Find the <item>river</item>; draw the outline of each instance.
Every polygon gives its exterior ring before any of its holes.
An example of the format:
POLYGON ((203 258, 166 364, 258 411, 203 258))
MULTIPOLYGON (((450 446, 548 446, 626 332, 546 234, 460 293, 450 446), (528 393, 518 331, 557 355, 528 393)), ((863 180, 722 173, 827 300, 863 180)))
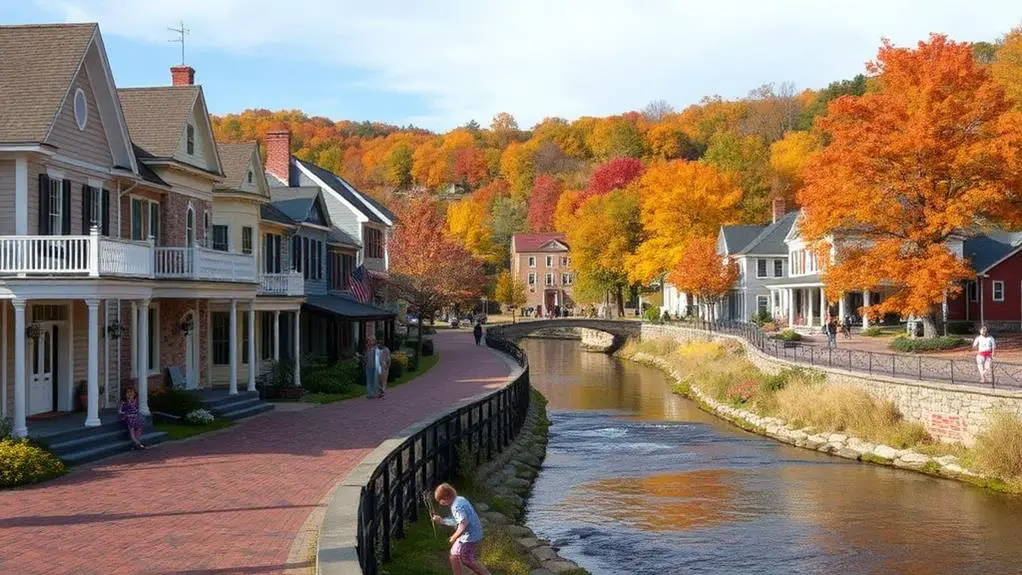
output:
POLYGON ((600 354, 582 352, 577 341, 529 339, 523 345, 529 355, 532 382, 549 400, 548 413, 552 422, 546 459, 528 505, 526 523, 541 537, 551 540, 561 553, 595 574, 772 574, 801 573, 1022 574, 1022 500, 954 482, 890 468, 859 463, 796 448, 743 431, 701 411, 694 403, 671 393, 664 376, 656 370, 600 354))

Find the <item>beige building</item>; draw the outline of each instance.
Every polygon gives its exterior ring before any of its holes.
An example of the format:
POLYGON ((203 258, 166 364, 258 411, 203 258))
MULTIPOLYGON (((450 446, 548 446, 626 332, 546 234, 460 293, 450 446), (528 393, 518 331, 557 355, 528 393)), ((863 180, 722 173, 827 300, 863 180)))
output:
POLYGON ((575 304, 573 294, 574 273, 571 267, 570 250, 563 233, 538 233, 534 234, 514 234, 511 243, 511 273, 526 286, 527 301, 524 308, 533 308, 544 315, 550 310, 558 307, 571 309, 575 304))

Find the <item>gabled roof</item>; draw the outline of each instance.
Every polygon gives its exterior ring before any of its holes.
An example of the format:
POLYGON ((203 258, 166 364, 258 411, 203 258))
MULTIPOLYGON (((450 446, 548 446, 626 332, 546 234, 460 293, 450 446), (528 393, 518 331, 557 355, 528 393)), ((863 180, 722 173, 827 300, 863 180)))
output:
POLYGON ((730 225, 721 227, 720 233, 723 237, 726 249, 728 254, 736 254, 740 252, 761 234, 767 226, 759 225, 730 225))
POLYGON ((309 162, 304 161, 292 156, 291 161, 290 180, 289 185, 296 185, 296 178, 295 169, 304 171, 336 193, 363 215, 371 222, 386 225, 392 225, 395 219, 395 215, 380 204, 358 191, 350 184, 342 178, 327 170, 309 162))
POLYGON ((248 173, 252 169, 254 178, 265 178, 265 174, 254 172, 253 159, 258 149, 258 143, 252 142, 217 144, 217 150, 225 177, 224 181, 215 187, 239 191, 246 182, 248 173))
POLYGON ((328 242, 332 244, 347 247, 358 248, 362 247, 362 243, 342 230, 336 228, 332 228, 328 237, 328 242))
POLYGON ((280 224, 292 226, 296 225, 296 222, 272 203, 265 203, 260 206, 261 212, 261 218, 264 220, 275 222, 280 224))
POLYGON ((514 234, 512 237, 512 250, 516 253, 520 253, 546 251, 561 251, 559 247, 552 246, 550 242, 557 242, 567 247, 565 234, 561 233, 533 233, 531 234, 514 234))
POLYGON ((966 239, 963 246, 963 256, 970 261, 973 268, 979 274, 985 273, 1019 250, 1022 245, 1022 232, 1008 232, 994 231, 986 234, 979 235, 966 239))
POLYGON ((191 117, 194 104, 199 95, 200 90, 198 86, 168 86, 163 87, 123 88, 118 90, 123 112, 127 121, 132 141, 152 158, 171 158, 177 149, 185 123, 191 117))
POLYGON ((290 187, 286 188, 271 188, 271 201, 276 208, 296 223, 305 223, 309 221, 314 209, 317 205, 325 221, 320 225, 329 226, 329 217, 321 196, 321 190, 316 187, 290 187))
POLYGON ((784 241, 796 219, 799 212, 795 211, 787 214, 775 222, 768 225, 752 240, 743 248, 736 253, 742 255, 765 255, 788 256, 788 248, 784 241))
POLYGON ((97 23, 83 24, 0 26, 0 120, 0 142, 13 143, 44 142, 91 42, 98 29, 97 23))
POLYGON ((168 186, 170 185, 161 178, 148 166, 142 160, 149 156, 145 151, 140 149, 137 145, 133 144, 132 146, 135 155, 138 160, 139 173, 145 181, 162 186, 168 186))

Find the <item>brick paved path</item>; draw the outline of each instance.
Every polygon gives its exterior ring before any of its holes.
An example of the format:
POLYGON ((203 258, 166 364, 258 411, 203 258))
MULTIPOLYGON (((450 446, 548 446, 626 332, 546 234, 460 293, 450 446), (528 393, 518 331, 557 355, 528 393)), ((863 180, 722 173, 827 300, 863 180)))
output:
POLYGON ((435 340, 441 361, 424 376, 389 392, 385 400, 356 399, 303 411, 273 412, 220 433, 90 465, 58 480, 33 488, 0 492, 0 573, 21 575, 55 573, 110 575, 125 573, 168 574, 265 574, 311 565, 303 562, 287 563, 290 546, 303 523, 337 481, 380 442, 401 429, 454 402, 500 385, 510 370, 502 358, 485 348, 473 346, 471 333, 439 333, 435 340))

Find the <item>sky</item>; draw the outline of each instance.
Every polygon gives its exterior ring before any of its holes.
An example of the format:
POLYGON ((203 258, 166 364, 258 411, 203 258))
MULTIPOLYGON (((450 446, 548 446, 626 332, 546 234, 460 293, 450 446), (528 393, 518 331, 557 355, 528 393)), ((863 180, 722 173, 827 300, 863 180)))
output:
POLYGON ((0 0, 0 23, 99 22, 118 87, 169 84, 169 67, 181 63, 180 46, 167 28, 185 22, 185 62, 196 69, 196 82, 203 85, 210 112, 218 115, 252 108, 295 109, 336 120, 371 120, 445 131, 474 119, 485 126, 497 112, 511 112, 524 129, 547 117, 605 116, 640 109, 652 100, 664 99, 679 110, 711 94, 737 99, 763 83, 791 82, 798 88, 822 88, 832 81, 855 76, 874 57, 883 37, 907 47, 937 31, 962 41, 993 41, 1022 22, 1022 3, 1018 0, 684 0, 250 0, 0 0))

